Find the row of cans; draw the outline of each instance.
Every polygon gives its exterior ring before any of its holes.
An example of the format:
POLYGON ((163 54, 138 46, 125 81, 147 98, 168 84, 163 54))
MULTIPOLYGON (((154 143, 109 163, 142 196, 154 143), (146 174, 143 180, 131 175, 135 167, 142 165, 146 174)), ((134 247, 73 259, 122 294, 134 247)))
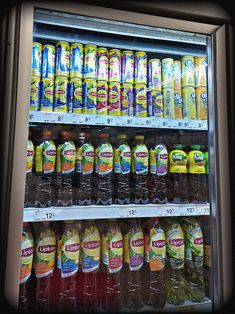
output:
POLYGON ((106 114, 121 116, 155 116, 161 118, 184 119, 182 118, 195 119, 207 119, 207 87, 187 87, 177 90, 170 88, 163 88, 162 91, 157 88, 148 89, 146 84, 136 84, 112 82, 108 83, 105 81, 98 81, 91 79, 82 80, 77 78, 70 78, 58 76, 55 80, 44 78, 32 77, 31 88, 30 109, 34 110, 64 112, 92 114, 106 114))
POLYGON ((183 87, 190 86, 196 87, 203 86, 207 86, 207 65, 206 56, 183 56, 180 61, 172 58, 156 59, 147 59, 147 54, 143 51, 134 52, 130 50, 122 51, 118 49, 108 49, 104 47, 99 47, 93 44, 70 43, 63 41, 58 41, 55 46, 51 45, 43 45, 37 42, 33 42, 32 57, 32 75, 37 77, 53 79, 56 76, 64 76, 69 78, 92 79, 113 82, 118 82, 136 84, 148 84, 148 87, 169 88, 179 89, 183 87))

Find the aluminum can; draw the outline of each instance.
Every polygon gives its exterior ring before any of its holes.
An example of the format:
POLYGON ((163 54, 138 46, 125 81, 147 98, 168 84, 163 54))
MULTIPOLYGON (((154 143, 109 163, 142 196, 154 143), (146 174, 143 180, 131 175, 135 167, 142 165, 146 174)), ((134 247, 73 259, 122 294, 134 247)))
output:
POLYGON ((96 114, 97 100, 97 84, 96 80, 92 79, 85 79, 83 85, 83 113, 88 114, 96 114))
POLYGON ((182 76, 181 69, 181 61, 177 60, 174 60, 173 65, 173 73, 174 89, 178 91, 179 90, 182 88, 181 79, 181 74, 182 76))
POLYGON ((140 116, 147 117, 147 88, 146 84, 135 84, 134 89, 134 115, 136 116, 140 116))
POLYGON ((174 100, 175 114, 175 118, 178 119, 182 119, 183 117, 183 110, 182 105, 183 107, 182 100, 182 89, 174 89, 174 100))
POLYGON ((158 59, 150 59, 148 62, 148 86, 151 87, 158 87, 161 91, 162 87, 161 82, 162 81, 161 74, 161 61, 158 59))
POLYGON ((109 82, 120 82, 121 80, 121 51, 118 49, 111 49, 109 52, 109 82))
POLYGON ((207 110, 208 106, 207 97, 207 88, 205 87, 196 87, 196 97, 197 115, 198 119, 203 120, 207 120, 207 110))
POLYGON ((189 86, 194 87, 195 85, 195 66, 194 57, 192 56, 184 56, 181 58, 182 68, 182 87, 185 87, 189 86))
POLYGON ((93 44, 86 44, 84 50, 85 54, 84 61, 84 79, 97 79, 97 46, 93 44))
POLYGON ((34 76, 41 77, 41 72, 42 54, 42 44, 38 42, 33 42, 32 51, 31 71, 31 75, 34 76))
POLYGON ((133 116, 133 106, 134 94, 133 85, 129 83, 124 83, 122 84, 121 85, 121 115, 124 116, 133 116))
POLYGON ((104 47, 99 47, 98 50, 98 81, 108 81, 108 49, 104 47))
POLYGON ((120 83, 118 82, 110 82, 108 88, 108 99, 109 111, 109 115, 111 115, 120 116, 121 114, 121 96, 120 98, 121 90, 120 83))
POLYGON ((71 78, 69 84, 68 106, 68 112, 72 113, 70 112, 81 114, 83 110, 82 98, 83 96, 83 87, 82 80, 78 78, 71 78))
POLYGON ((163 118, 164 114, 163 105, 163 96, 161 90, 158 89, 160 88, 152 88, 152 89, 148 91, 148 100, 147 98, 148 104, 148 116, 154 116, 159 118, 163 118))
POLYGON ((195 119, 197 118, 196 101, 195 96, 196 96, 195 92, 195 88, 191 86, 188 86, 183 88, 183 118, 191 119, 195 119))
POLYGON ((54 80, 52 79, 47 78, 43 78, 41 82, 41 103, 40 110, 43 111, 49 112, 53 111, 54 99, 54 80))
POLYGON ((96 112, 97 114, 108 115, 108 85, 107 81, 97 81, 97 105, 96 112))
POLYGON ((139 51, 135 53, 135 69, 134 73, 135 73, 134 83, 137 84, 147 84, 147 56, 146 52, 142 51, 139 51))
POLYGON ((72 43, 70 47, 71 51, 71 59, 70 74, 70 78, 77 78, 82 79, 83 77, 83 65, 84 53, 84 49, 83 44, 79 43, 72 43))
POLYGON ((162 60, 162 84, 163 88, 174 88, 173 73, 173 68, 174 60, 171 58, 165 58, 163 59, 162 60))
POLYGON ((70 45, 68 42, 64 41, 58 41, 56 44, 56 76, 58 76, 69 77, 70 65, 70 45))
POLYGON ((129 83, 133 84, 134 82, 134 55, 133 51, 125 50, 127 51, 122 51, 121 60, 121 82, 124 83, 129 83))
POLYGON ((51 45, 43 45, 42 60, 42 78, 47 78, 54 79, 55 71, 55 46, 51 45))
POLYGON ((68 100, 68 79, 67 77, 57 76, 55 79, 55 91, 54 110, 56 112, 68 112, 68 104, 67 106, 68 100))
POLYGON ((31 84, 30 101, 30 110, 32 110, 36 111, 40 109, 40 95, 41 81, 40 77, 34 76, 32 76, 31 79, 31 84))
POLYGON ((206 87, 207 85, 207 61, 206 56, 197 56, 194 58, 195 64, 195 86, 197 87, 201 86, 206 87))
POLYGON ((174 119, 175 117, 174 99, 174 89, 172 88, 164 88, 163 91, 163 100, 164 114, 164 118, 174 119))

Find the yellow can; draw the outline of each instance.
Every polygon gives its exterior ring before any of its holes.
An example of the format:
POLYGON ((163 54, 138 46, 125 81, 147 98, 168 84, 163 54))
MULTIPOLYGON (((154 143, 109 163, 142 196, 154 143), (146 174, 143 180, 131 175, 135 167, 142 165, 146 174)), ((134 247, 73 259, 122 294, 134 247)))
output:
POLYGON ((70 45, 68 42, 64 41, 58 41, 56 44, 56 67, 55 72, 56 76, 60 76, 69 77, 70 65, 70 45))
POLYGON ((84 50, 85 53, 84 58, 84 79, 92 79, 96 80, 97 78, 97 57, 98 49, 96 45, 92 44, 86 44, 84 50))
POLYGON ((118 49, 113 49, 109 50, 109 82, 121 82, 121 51, 118 49))
POLYGON ((55 79, 55 86, 54 105, 54 111, 57 112, 68 112, 68 78, 66 77, 61 76, 57 76, 55 79))
POLYGON ((205 87, 207 86, 207 63, 206 56, 196 56, 195 59, 195 83, 196 87, 202 86, 205 87))
POLYGON ((192 86, 193 88, 195 85, 195 68, 194 57, 189 55, 185 56, 184 55, 181 59, 182 67, 182 87, 192 86))
POLYGON ((169 118, 174 119, 175 117, 174 99, 174 89, 172 88, 164 88, 163 91, 163 100, 164 114, 164 118, 169 118))
POLYGON ((134 63, 135 67, 134 72, 134 83, 137 84, 147 84, 147 56, 146 52, 142 51, 139 51, 135 52, 135 59, 134 63))
POLYGON ((174 100, 175 114, 175 118, 177 119, 181 119, 183 118, 182 105, 182 89, 174 89, 174 100))
POLYGON ((174 87, 173 74, 173 68, 174 60, 171 58, 166 58, 162 59, 162 84, 163 88, 172 88, 174 87))
POLYGON ((147 88, 146 84, 138 83, 140 84, 135 84, 134 91, 134 100, 135 98, 134 105, 134 115, 136 116, 147 117, 147 88))
POLYGON ((119 82, 110 82, 108 88, 108 95, 109 111, 109 115, 113 115, 120 116, 121 114, 121 93, 121 87, 119 82))
POLYGON ((181 75, 182 77, 181 68, 181 61, 177 60, 174 60, 173 67, 173 71, 174 85, 174 89, 178 91, 179 90, 180 90, 182 86, 181 81, 181 75))
POLYGON ((107 81, 101 80, 102 81, 97 81, 97 102, 96 113, 98 114, 107 115, 108 113, 108 85, 107 81))
POLYGON ((187 87, 184 87, 183 90, 183 118, 191 119, 195 119, 197 118, 196 101, 195 92, 195 88, 191 86, 187 87))
POLYGON ((196 99, 197 111, 197 115, 198 119, 205 120, 207 119, 207 88, 205 87, 197 87, 196 90, 196 99))

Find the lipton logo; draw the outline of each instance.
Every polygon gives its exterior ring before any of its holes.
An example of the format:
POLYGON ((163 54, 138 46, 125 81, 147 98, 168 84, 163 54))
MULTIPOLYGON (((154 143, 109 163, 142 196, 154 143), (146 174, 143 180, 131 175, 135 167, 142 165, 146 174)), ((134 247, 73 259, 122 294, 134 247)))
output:
POLYGON ((99 247, 100 247, 100 241, 87 241, 89 242, 84 242, 84 248, 89 249, 95 249, 99 247))
POLYGON ((102 56, 100 60, 100 63, 103 64, 107 65, 108 63, 107 57, 103 56, 102 56))
POLYGON ((182 239, 170 239, 169 242, 170 245, 174 246, 179 247, 183 245, 184 245, 184 240, 182 239))
POLYGON ((27 157, 30 157, 34 155, 34 152, 31 150, 27 150, 27 157))
POLYGON ((32 255, 34 250, 34 248, 33 247, 29 247, 27 248, 22 250, 21 253, 21 257, 28 257, 32 255))
POLYGON ((131 152, 125 152, 124 151, 123 156, 126 157, 130 158, 131 156, 131 152))
POLYGON ((112 248, 122 248, 123 246, 123 240, 117 240, 119 241, 112 242, 112 248))
POLYGON ((56 250, 56 246, 54 245, 42 245, 44 246, 39 246, 38 248, 38 252, 41 253, 45 253, 45 254, 54 252, 56 250))
POLYGON ((98 95, 99 99, 106 99, 107 98, 107 94, 104 92, 99 92, 98 95))
POLYGON ((46 149, 45 154, 51 156, 56 156, 56 151, 54 150, 47 150, 46 149))
POLYGON ((82 92, 78 90, 75 90, 75 96, 80 97, 82 97, 82 92))
POLYGON ((205 92, 204 91, 201 95, 202 100, 203 99, 207 99, 207 93, 205 92))
POLYGON ((169 159, 168 158, 168 155, 166 154, 159 154, 159 158, 165 160, 169 159))
POLYGON ((148 157, 148 153, 146 152, 137 152, 136 155, 136 157, 143 158, 148 157))
POLYGON ((90 91, 88 92, 90 93, 88 93, 90 97, 96 97, 96 92, 90 91))
POLYGON ((73 243, 75 244, 67 245, 65 247, 65 251, 71 252, 75 252, 79 250, 80 247, 78 243, 73 243))
POLYGON ((60 89, 55 92, 55 93, 59 95, 64 95, 65 94, 65 90, 60 90, 60 89))
POLYGON ((64 155, 71 156, 75 156, 76 155, 76 151, 74 150, 65 150, 64 153, 64 155))
POLYGON ((45 92, 46 95, 53 95, 53 91, 48 89, 46 89, 45 92))
POLYGON ((202 245, 204 242, 203 237, 198 238, 194 239, 194 244, 198 245, 202 245))
POLYGON ((139 239, 137 240, 132 240, 132 246, 136 247, 140 247, 144 245, 144 239, 139 239))
POLYGON ((165 246, 166 242, 165 240, 155 240, 157 241, 152 241, 152 247, 163 248, 165 246))
POLYGON ((146 96, 142 95, 137 95, 138 100, 141 101, 145 101, 146 100, 146 96))
POLYGON ((94 152, 93 151, 89 151, 84 154, 89 157, 94 157, 94 152))
POLYGON ((192 65, 193 64, 193 60, 191 59, 187 59, 185 62, 185 66, 188 67, 192 65))
POLYGON ((100 156, 106 158, 112 158, 113 157, 113 153, 111 152, 101 152, 100 156))
POLYGON ((112 100, 118 100, 118 94, 113 92, 114 93, 110 93, 109 95, 109 99, 112 100))

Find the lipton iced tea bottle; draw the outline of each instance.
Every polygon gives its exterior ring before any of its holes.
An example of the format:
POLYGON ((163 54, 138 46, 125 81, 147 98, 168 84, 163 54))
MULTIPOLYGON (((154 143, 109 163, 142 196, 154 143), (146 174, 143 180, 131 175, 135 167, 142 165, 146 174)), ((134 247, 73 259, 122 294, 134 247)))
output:
POLYGON ((95 173, 93 183, 93 191, 96 205, 107 205, 112 204, 112 185, 113 163, 113 148, 109 141, 109 134, 105 133, 100 133, 97 145, 95 149, 95 173))
POLYGON ((127 135, 123 134, 119 134, 121 135, 117 135, 116 146, 115 144, 114 153, 114 195, 116 203, 121 204, 129 204, 130 202, 130 182, 131 160, 131 151, 130 147, 127 142, 127 135))
POLYGON ((29 207, 34 206, 35 196, 35 191, 36 187, 35 176, 33 172, 35 150, 34 145, 31 139, 32 135, 32 132, 29 128, 29 132, 27 144, 26 166, 26 173, 25 192, 25 198, 24 205, 25 207, 29 207))
POLYGON ((102 306, 103 310, 108 311, 115 312, 121 310, 122 301, 121 278, 121 272, 123 264, 123 239, 122 232, 118 223, 116 219, 109 219, 106 225, 102 235, 102 267, 105 274, 103 286, 104 286, 104 292, 102 298, 102 306))
POLYGON ((189 192, 189 201, 193 203, 206 203, 207 199, 207 183, 205 171, 205 162, 206 162, 204 154, 200 150, 200 145, 191 145, 191 150, 188 154, 188 164, 189 192))
POLYGON ((57 148, 56 168, 57 182, 57 192, 56 190, 57 197, 57 201, 56 206, 71 206, 73 202, 73 190, 72 185, 73 175, 75 171, 76 148, 72 140, 73 138, 73 133, 68 131, 61 131, 61 141, 57 148))
POLYGON ((36 185, 37 183, 35 201, 34 207, 42 207, 51 206, 52 198, 52 177, 54 173, 55 169, 56 153, 56 148, 55 143, 51 139, 52 134, 50 130, 46 129, 40 131, 40 138, 38 143, 36 147, 35 159, 36 167, 36 185))
POLYGON ((134 309, 138 309, 142 307, 144 303, 143 300, 143 286, 142 273, 144 261, 144 236, 143 231, 141 225, 134 217, 130 219, 126 220, 127 225, 124 231, 124 263, 123 280, 122 278, 123 286, 123 296, 124 304, 127 308, 134 309))
POLYGON ((81 261, 82 271, 84 274, 84 282, 81 297, 82 310, 86 310, 90 311, 95 310, 99 307, 99 292, 98 294, 99 289, 98 285, 97 276, 99 269, 100 265, 101 245, 101 240, 99 231, 97 228, 94 220, 88 220, 84 222, 83 229, 81 237, 81 261))
POLYGON ((34 242, 32 233, 31 228, 28 222, 24 222, 23 225, 21 244, 20 270, 20 277, 19 300, 19 309, 22 310, 30 310, 31 295, 30 291, 31 291, 30 281, 31 277, 33 260, 34 248, 34 242))
POLYGON ((145 234, 145 260, 147 264, 148 268, 147 273, 148 278, 147 280, 148 284, 147 291, 147 304, 154 308, 159 308, 164 306, 166 301, 166 287, 165 276, 166 254, 166 238, 164 230, 159 223, 159 218, 152 218, 151 223, 148 227, 145 234))
POLYGON ((79 205, 91 205, 92 199, 92 179, 94 168, 94 148, 91 142, 91 135, 88 133, 78 133, 77 151, 76 160, 76 166, 74 178, 73 183, 73 203, 79 205))
POLYGON ((134 143, 132 149, 132 183, 131 181, 132 187, 132 194, 134 202, 134 203, 139 204, 145 204, 149 202, 149 197, 148 184, 147 180, 148 170, 149 154, 147 146, 144 143, 144 136, 142 135, 136 135, 134 138, 134 143))
POLYGON ((174 144, 172 149, 169 154, 169 171, 167 183, 167 190, 169 202, 174 203, 188 203, 188 187, 187 164, 187 154, 182 150, 183 146, 184 145, 178 144, 174 144))

